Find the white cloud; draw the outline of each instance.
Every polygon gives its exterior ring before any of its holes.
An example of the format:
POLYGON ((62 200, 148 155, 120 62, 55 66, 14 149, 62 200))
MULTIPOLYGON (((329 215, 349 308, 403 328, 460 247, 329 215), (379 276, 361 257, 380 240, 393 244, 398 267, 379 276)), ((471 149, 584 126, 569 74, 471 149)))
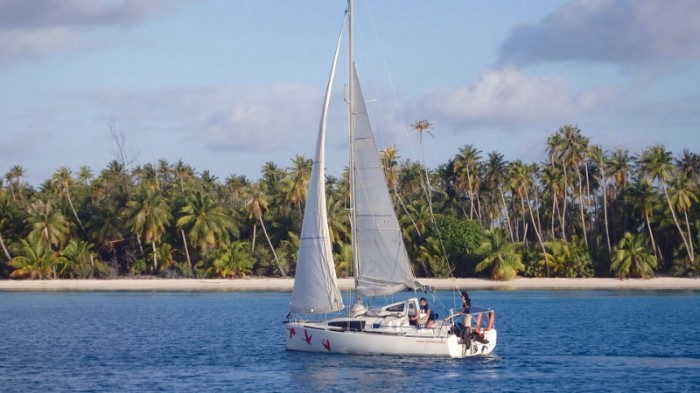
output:
POLYGON ((697 58, 700 53, 700 1, 693 0, 572 0, 554 11, 536 24, 515 27, 499 49, 502 63, 524 65, 555 61, 589 61, 634 64, 650 62, 661 62, 697 58))
POLYGON ((157 13, 172 9, 183 1, 141 0, 97 1, 87 0, 0 0, 0 64, 10 64, 26 60, 37 60, 62 51, 93 47, 96 43, 89 33, 90 28, 119 27, 130 27, 157 13))
POLYGON ((484 125, 491 127, 526 127, 536 125, 567 122, 573 121, 581 114, 594 108, 611 98, 613 90, 609 88, 601 88, 589 91, 576 91, 572 85, 564 79, 555 77, 530 76, 519 70, 511 68, 486 70, 472 85, 436 92, 421 97, 411 106, 422 108, 431 117, 455 130, 484 125))
POLYGON ((55 52, 73 47, 79 45, 80 41, 80 36, 73 30, 63 27, 54 27, 23 31, 12 30, 6 31, 0 30, 0 63, 12 63, 18 59, 35 60, 46 56, 55 52))
POLYGON ((100 122, 115 120, 123 124, 126 130, 156 133, 214 150, 228 150, 246 152, 265 152, 299 146, 305 137, 314 135, 320 112, 320 91, 307 86, 296 84, 275 84, 260 86, 237 87, 227 86, 188 88, 135 92, 124 92, 114 91, 89 94, 87 100, 99 102, 100 122))

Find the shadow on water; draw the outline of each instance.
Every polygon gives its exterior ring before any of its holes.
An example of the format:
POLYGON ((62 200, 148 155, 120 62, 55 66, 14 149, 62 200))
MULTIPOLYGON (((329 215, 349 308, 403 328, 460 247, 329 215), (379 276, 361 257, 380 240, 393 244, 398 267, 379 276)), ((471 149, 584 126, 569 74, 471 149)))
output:
POLYGON ((464 379, 468 374, 471 381, 479 380, 484 381, 498 379, 499 367, 499 357, 495 356, 461 359, 427 358, 402 356, 325 354, 288 351, 287 358, 298 367, 288 370, 292 385, 321 387, 342 386, 370 386, 380 389, 404 389, 419 386, 427 381, 432 381, 437 384, 464 379))

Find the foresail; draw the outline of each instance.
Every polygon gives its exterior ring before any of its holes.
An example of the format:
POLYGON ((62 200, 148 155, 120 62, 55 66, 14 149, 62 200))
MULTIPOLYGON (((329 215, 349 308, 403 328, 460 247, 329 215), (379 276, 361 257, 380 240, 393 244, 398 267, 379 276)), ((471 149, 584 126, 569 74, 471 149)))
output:
POLYGON ((360 296, 370 296, 387 295, 409 288, 415 289, 422 287, 414 276, 403 240, 401 230, 392 203, 370 123, 356 68, 352 67, 352 78, 353 138, 352 142, 353 166, 353 189, 355 225, 354 230, 357 264, 356 269, 357 289, 360 296))
POLYGON ((325 142, 326 120, 334 76, 341 42, 339 37, 325 96, 307 197, 304 213, 291 306, 292 311, 302 313, 326 313, 341 310, 344 306, 337 282, 328 227, 325 188, 325 142))

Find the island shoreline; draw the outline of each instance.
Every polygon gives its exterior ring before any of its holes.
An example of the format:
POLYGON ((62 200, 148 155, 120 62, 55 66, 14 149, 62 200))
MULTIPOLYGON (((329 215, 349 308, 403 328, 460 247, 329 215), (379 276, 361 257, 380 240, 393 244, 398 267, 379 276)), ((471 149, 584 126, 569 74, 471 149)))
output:
MULTIPOLYGON (((88 280, 68 279, 46 280, 0 280, 0 292, 253 292, 257 291, 274 292, 290 292, 294 284, 293 278, 254 277, 239 279, 176 279, 140 278, 88 280)), ((419 279, 423 284, 441 291, 457 289, 462 290, 513 290, 517 291, 540 290, 633 290, 700 291, 700 279, 692 278, 660 277, 652 279, 631 279, 621 280, 613 278, 519 278, 509 281, 496 281, 480 278, 419 279)), ((353 278, 340 278, 339 285, 342 290, 352 289, 354 283, 353 278)))

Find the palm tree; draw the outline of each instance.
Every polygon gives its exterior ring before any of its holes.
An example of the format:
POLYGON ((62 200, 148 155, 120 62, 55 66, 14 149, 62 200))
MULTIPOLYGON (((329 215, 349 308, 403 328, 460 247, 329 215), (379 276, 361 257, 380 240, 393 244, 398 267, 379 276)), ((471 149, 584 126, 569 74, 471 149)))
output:
POLYGON ((229 234, 236 232, 234 223, 230 215, 226 214, 222 206, 214 204, 211 196, 206 194, 201 191, 196 191, 187 198, 186 204, 178 211, 181 215, 176 222, 176 227, 182 231, 183 237, 186 245, 186 240, 184 237, 184 228, 189 234, 189 238, 200 251, 202 255, 206 255, 212 249, 216 247, 217 243, 222 241, 227 238, 229 234))
POLYGON ((417 132, 419 139, 419 143, 421 147, 422 163, 424 168, 425 180, 423 187, 427 197, 429 205, 432 212, 432 201, 431 194, 430 177, 425 158, 423 139, 424 134, 430 135, 432 137, 434 136, 432 132, 433 126, 428 120, 423 119, 415 122, 410 125, 412 129, 417 132))
POLYGON ((187 185, 194 179, 196 175, 194 169, 190 165, 186 164, 180 159, 173 165, 172 172, 175 180, 180 188, 181 192, 184 192, 187 185))
POLYGON ((690 247, 689 254, 691 256, 690 261, 694 261, 694 252, 693 239, 691 231, 691 226, 689 220, 688 213, 694 203, 698 203, 698 196, 696 196, 693 190, 693 184, 689 177, 686 174, 686 172, 680 172, 675 178, 671 190, 671 197, 672 205, 681 213, 683 213, 690 247))
POLYGON ((93 251, 94 245, 88 242, 81 240, 71 240, 62 253, 65 258, 60 274, 63 275, 67 272, 69 272, 72 278, 74 272, 79 278, 88 278, 92 277, 94 272, 96 263, 95 259, 95 255, 93 251))
MULTIPOLYGON (((619 200, 622 204, 622 209, 617 209, 623 211, 623 227, 626 231, 628 218, 627 209, 625 209, 625 200, 624 196, 626 191, 628 181, 632 170, 631 161, 632 159, 628 150, 618 149, 612 152, 607 162, 608 167, 610 171, 610 175, 613 180, 614 190, 614 199, 612 199, 614 206, 619 200)), ((613 243, 618 241, 616 235, 613 239, 613 243)), ((613 220, 614 225, 615 220, 613 220)))
POLYGON ((287 201, 296 206, 301 215, 302 206, 305 202, 313 163, 312 160, 299 155, 296 155, 292 161, 292 166, 290 169, 289 175, 285 180, 285 193, 287 201))
MULTIPOLYGON (((268 208, 268 202, 267 198, 258 183, 251 183, 248 188, 248 194, 246 203, 249 213, 249 218, 255 218, 254 227, 253 242, 255 242, 255 229, 257 224, 260 224, 261 228, 263 229, 264 235, 273 254, 279 270, 283 277, 288 276, 283 268, 268 234, 263 218, 264 213, 268 208)), ((253 243, 252 248, 254 248, 254 243, 253 243)))
POLYGON ((349 224, 349 213, 344 200, 338 197, 332 193, 328 201, 328 210, 327 208, 328 218, 329 234, 332 244, 340 246, 340 244, 348 241, 350 231, 349 224))
POLYGON ((95 206, 92 209, 92 213, 86 223, 88 236, 95 244, 100 252, 112 253, 116 259, 116 247, 118 243, 122 242, 125 238, 122 232, 124 225, 122 221, 117 207, 110 204, 95 206))
POLYGON ((654 255, 650 254, 643 244, 643 239, 640 235, 636 235, 626 232, 623 238, 614 249, 612 259, 611 270, 621 279, 628 277, 654 278, 654 270, 657 266, 657 259, 654 255))
POLYGON ((4 254, 8 261, 12 259, 12 257, 8 249, 4 239, 2 235, 4 231, 6 231, 15 217, 15 211, 14 206, 6 196, 6 194, 0 194, 0 245, 2 249, 4 254))
POLYGON ((506 223, 511 242, 514 241, 513 231, 503 189, 503 185, 506 177, 506 169, 508 164, 504 159, 503 155, 494 151, 494 152, 489 153, 488 158, 485 164, 485 174, 484 172, 485 181, 491 188, 494 192, 497 190, 503 207, 498 208, 506 223))
POLYGON ((47 243, 38 237, 29 235, 28 241, 24 239, 20 240, 21 246, 17 256, 10 260, 9 264, 16 269, 10 275, 10 277, 17 278, 21 278, 28 277, 34 279, 41 279, 48 278, 52 276, 56 277, 56 267, 66 259, 53 251, 47 243))
POLYGON ((72 175, 70 168, 63 166, 54 173, 52 177, 52 182, 59 188, 61 193, 66 197, 70 208, 78 224, 83 231, 85 229, 75 209, 72 201, 70 188, 74 181, 72 175))
POLYGON ((609 229, 607 200, 608 200, 605 155, 605 152, 600 145, 593 145, 590 149, 590 158, 599 165, 601 177, 600 179, 600 183, 602 187, 602 194, 601 198, 603 203, 604 227, 606 238, 606 242, 609 254, 612 250, 609 229))
POLYGON ((285 176, 285 171, 279 168, 275 163, 271 161, 267 161, 263 166, 261 171, 262 173, 262 186, 264 186, 265 192, 269 194, 277 194, 279 191, 280 183, 285 176))
POLYGON ((137 194, 135 199, 128 202, 126 206, 125 214, 127 219, 130 224, 130 229, 139 237, 143 237, 144 241, 151 243, 153 258, 153 269, 154 273, 158 272, 158 265, 156 243, 160 241, 162 235, 169 224, 172 217, 169 207, 164 197, 158 192, 148 189, 137 194))
MULTIPOLYGON (((511 187, 514 191, 514 197, 519 197, 521 201, 521 208, 528 211, 532 225, 541 248, 546 261, 547 255, 545 248, 544 241, 541 234, 541 228, 539 228, 539 223, 535 221, 532 205, 530 199, 530 191, 534 186, 534 175, 537 169, 524 164, 517 159, 509 168, 511 187)), ((549 276, 549 263, 546 263, 547 271, 547 276, 549 276)), ((525 241, 525 235, 522 240, 525 241)))
POLYGON ((13 200, 16 201, 16 196, 15 192, 19 193, 19 198, 22 199, 22 190, 21 179, 26 176, 26 170, 20 165, 15 165, 6 173, 5 177, 9 184, 13 200))
POLYGON ((680 156, 675 160, 675 164, 678 170, 682 173, 686 175, 688 179, 692 184, 697 185, 700 183, 700 155, 691 152, 687 149, 684 149, 680 156))
POLYGON ((49 247, 56 247, 56 249, 63 245, 69 234, 70 230, 70 224, 61 212, 53 207, 51 200, 45 201, 41 200, 37 200, 30 205, 28 210, 29 214, 27 221, 31 228, 30 236, 43 241, 49 247))
POLYGON ((394 146, 390 146, 380 152, 380 157, 383 167, 388 188, 393 191, 394 196, 401 206, 403 211, 409 219, 414 227, 416 226, 412 216, 402 198, 398 189, 398 186, 400 182, 399 174, 397 150, 394 146))
POLYGON ((672 162, 672 158, 671 153, 666 150, 664 146, 660 145, 656 145, 643 152, 641 157, 637 160, 640 168, 640 172, 648 176, 653 180, 656 180, 665 197, 674 222, 687 251, 690 262, 694 260, 694 254, 692 246, 690 244, 691 239, 687 239, 684 232, 681 227, 668 191, 667 184, 672 178, 676 169, 672 162))
POLYGON ((649 180, 645 178, 639 178, 641 179, 636 179, 629 193, 629 198, 632 203, 635 210, 643 215, 648 231, 654 255, 658 255, 656 244, 650 220, 654 213, 654 209, 658 200, 658 194, 649 180))
POLYGON ((611 175, 615 180, 618 190, 624 190, 632 168, 630 164, 631 158, 628 150, 618 149, 613 152, 608 161, 608 166, 609 166, 611 175))
POLYGON ((481 220, 481 211, 478 193, 480 186, 479 172, 480 168, 481 151, 477 149, 472 145, 466 145, 460 149, 458 154, 455 157, 455 171, 458 176, 458 182, 462 184, 466 183, 465 186, 459 188, 466 188, 470 202, 470 211, 469 218, 472 219, 475 211, 478 219, 481 220), (476 210, 475 208, 475 200, 476 202, 476 210))
POLYGON ((554 276, 562 276, 567 264, 572 258, 572 250, 568 242, 560 239, 556 239, 545 243, 545 250, 540 255, 541 259, 537 263, 548 268, 551 268, 554 276))
POLYGON ((94 176, 92 169, 89 167, 84 165, 79 168, 77 175, 77 179, 79 183, 83 185, 87 185, 93 180, 94 176))
POLYGON ((588 139, 581 134, 581 130, 572 125, 568 124, 559 128, 558 132, 548 138, 547 145, 547 149, 550 161, 553 165, 558 163, 562 169, 564 177, 564 193, 562 215, 562 238, 566 241, 566 235, 564 229, 566 225, 567 191, 569 186, 568 171, 572 169, 577 173, 578 179, 578 193, 583 234, 587 246, 587 233, 583 207, 583 202, 582 181, 580 172, 578 168, 580 164, 584 159, 588 144, 588 139))
POLYGON ((241 241, 237 241, 228 245, 224 245, 217 251, 213 261, 212 268, 213 272, 223 278, 232 277, 244 277, 251 273, 252 266, 252 262, 250 254, 246 249, 246 243, 241 241))
POLYGON ((565 194, 565 187, 563 181, 563 173, 560 167, 553 165, 550 163, 543 163, 542 168, 539 174, 543 189, 544 194, 547 198, 551 198, 551 205, 549 209, 550 219, 550 236, 552 237, 556 236, 555 224, 558 219, 560 227, 562 225, 559 204, 559 196, 565 194))
POLYGON ((509 280, 516 277, 518 272, 523 271, 525 267, 522 262, 522 256, 519 250, 519 244, 507 241, 505 234, 501 229, 486 231, 484 240, 476 251, 476 255, 481 255, 485 258, 474 268, 478 272, 491 268, 491 279, 498 280, 509 280))

